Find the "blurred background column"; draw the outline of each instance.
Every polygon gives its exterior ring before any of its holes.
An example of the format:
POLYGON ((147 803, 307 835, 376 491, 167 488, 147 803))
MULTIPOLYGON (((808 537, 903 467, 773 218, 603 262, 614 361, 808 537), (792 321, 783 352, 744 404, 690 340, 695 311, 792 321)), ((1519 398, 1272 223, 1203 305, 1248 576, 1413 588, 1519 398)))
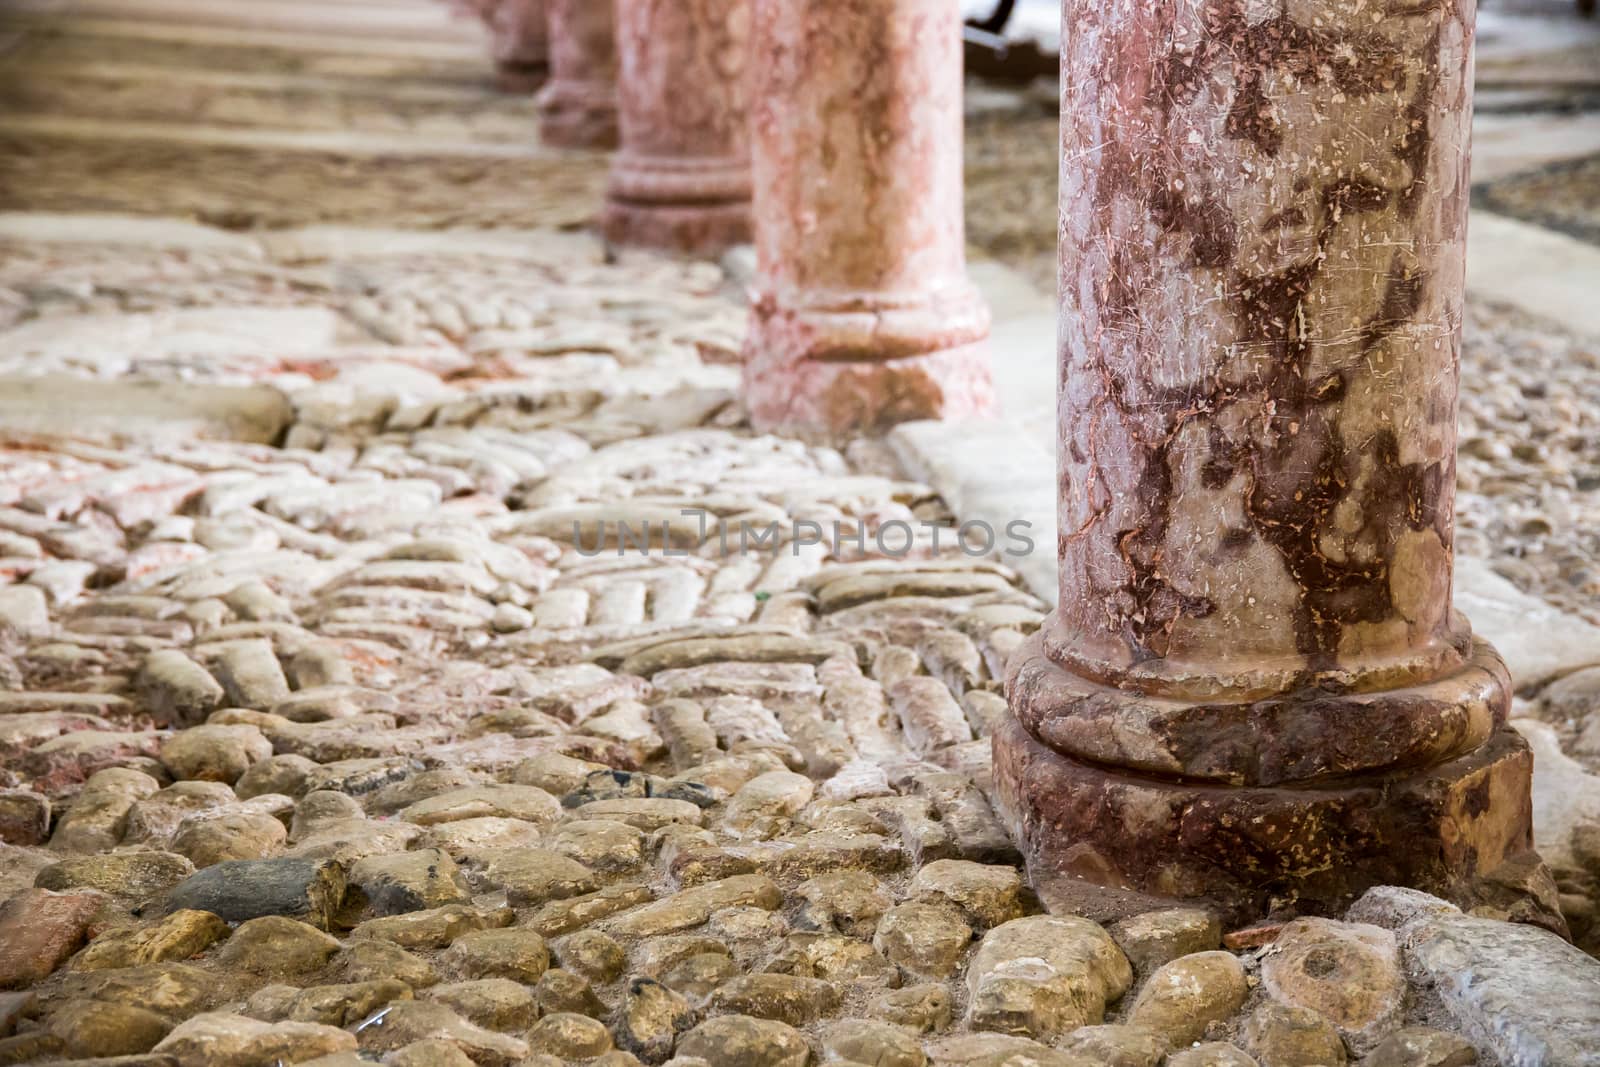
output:
POLYGON ((750 168, 746 85, 750 0, 617 0, 621 151, 612 161, 604 223, 605 237, 615 242, 699 255, 716 255, 731 245, 750 240, 750 168))
POLYGON ((989 311, 966 276, 964 243, 962 28, 959 0, 754 0, 752 121, 757 277, 744 380, 746 403, 754 425, 826 432, 884 427, 900 421, 985 414, 994 406, 988 361, 989 311))
POLYGON ((611 0, 547 0, 550 78, 538 97, 542 141, 556 147, 593 148, 615 147, 617 140, 616 58, 614 6, 611 0))

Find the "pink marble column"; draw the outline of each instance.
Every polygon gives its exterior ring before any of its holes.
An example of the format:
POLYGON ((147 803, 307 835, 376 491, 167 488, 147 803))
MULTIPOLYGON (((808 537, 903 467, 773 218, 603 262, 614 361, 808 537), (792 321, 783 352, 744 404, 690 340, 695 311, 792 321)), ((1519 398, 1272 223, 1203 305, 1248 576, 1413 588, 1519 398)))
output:
POLYGON ((531 93, 543 85, 548 75, 548 44, 546 26, 545 0, 452 0, 452 10, 481 19, 490 31, 492 56, 495 61, 500 89, 512 93, 531 93))
POLYGON ((621 150, 612 161, 604 226, 608 240, 696 255, 713 255, 750 238, 750 169, 746 89, 750 0, 617 0, 621 150))
POLYGON ((827 433, 878 429, 909 419, 954 418, 993 411, 987 344, 988 309, 966 277, 964 256, 961 20, 958 0, 755 0, 752 45, 752 118, 757 280, 744 372, 745 403, 755 426, 827 433))
POLYGON ((541 139, 552 146, 576 148, 611 148, 617 144, 616 48, 613 0, 545 0, 548 21, 550 79, 538 96, 541 139))
POLYGON ((1538 871, 1531 849, 1528 748, 1505 722, 1511 692, 1503 662, 1451 608, 1457 381, 1464 280, 1474 3, 1464 0, 1064 0, 1061 211, 1060 608, 1010 665, 1011 720, 995 736, 996 788, 1042 894, 1060 906, 1103 915, 1173 899, 1205 900, 1239 917, 1281 910, 1331 911, 1374 883, 1414 884, 1474 904, 1511 873, 1538 871))

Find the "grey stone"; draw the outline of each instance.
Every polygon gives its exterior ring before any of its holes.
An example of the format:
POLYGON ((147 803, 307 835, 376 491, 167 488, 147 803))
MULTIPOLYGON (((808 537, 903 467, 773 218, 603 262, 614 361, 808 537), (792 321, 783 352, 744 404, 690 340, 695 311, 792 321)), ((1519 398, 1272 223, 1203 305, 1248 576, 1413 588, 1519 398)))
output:
POLYGON ((346 885, 344 868, 336 862, 282 856, 274 859, 227 861, 201 870, 173 888, 161 903, 165 913, 185 909, 208 911, 234 923, 268 915, 281 915, 298 918, 321 929, 329 929, 343 901, 346 885))
POLYGON ((168 649, 154 652, 147 657, 135 684, 135 690, 141 704, 160 724, 168 726, 188 726, 203 722, 207 716, 221 706, 224 698, 224 688, 202 667, 180 651, 168 649))
POLYGON ((1600 962, 1544 929, 1461 915, 1445 915, 1423 919, 1399 932, 1409 970, 1430 987, 1446 1013, 1471 1040, 1492 1051, 1508 1067, 1591 1067, 1600 1063, 1600 962))

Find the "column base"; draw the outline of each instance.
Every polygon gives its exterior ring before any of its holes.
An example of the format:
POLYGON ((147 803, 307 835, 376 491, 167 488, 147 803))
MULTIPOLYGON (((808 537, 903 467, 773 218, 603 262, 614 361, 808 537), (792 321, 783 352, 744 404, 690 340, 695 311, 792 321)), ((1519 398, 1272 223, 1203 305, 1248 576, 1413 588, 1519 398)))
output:
MULTIPOLYGON (((1034 887, 1048 909, 1106 921, 1179 903, 1213 907, 1231 923, 1244 924, 1272 914, 1338 914, 1366 889, 1385 884, 1415 887, 1468 907, 1505 904, 1508 871, 1522 871, 1524 883, 1540 884, 1531 828, 1531 751, 1516 730, 1501 724, 1477 750, 1433 768, 1358 776, 1301 787, 1239 787, 1147 777, 1070 759, 1041 744, 1012 716, 993 735, 996 804, 1023 852, 1034 887)), ((1563 926, 1544 901, 1533 899, 1522 910, 1556 929, 1563 926)))
POLYGON ((884 360, 837 361, 793 360, 747 352, 743 375, 743 398, 752 426, 759 430, 832 437, 851 432, 881 433, 902 422, 928 419, 947 420, 995 416, 997 409, 990 372, 988 342, 984 341, 925 354, 884 360))
POLYGON ((547 82, 549 75, 548 63, 542 62, 498 61, 496 65, 496 87, 499 91, 508 95, 530 95, 541 89, 547 82))
POLYGON ((615 88, 610 84, 551 81, 540 91, 537 102, 540 118, 540 135, 542 142, 553 147, 568 148, 611 149, 617 147, 619 139, 617 107, 615 88))
POLYGON ((750 168, 747 161, 730 158, 678 158, 636 154, 625 149, 612 160, 602 227, 605 238, 613 243, 700 257, 715 257, 736 244, 748 243, 752 236, 750 168))
POLYGON ((743 397, 752 425, 758 429, 836 435, 851 431, 882 432, 901 422, 928 419, 954 420, 998 414, 990 370, 987 308, 974 289, 964 285, 932 294, 863 294, 805 303, 784 302, 771 295, 758 297, 753 306, 750 334, 745 347, 743 397))

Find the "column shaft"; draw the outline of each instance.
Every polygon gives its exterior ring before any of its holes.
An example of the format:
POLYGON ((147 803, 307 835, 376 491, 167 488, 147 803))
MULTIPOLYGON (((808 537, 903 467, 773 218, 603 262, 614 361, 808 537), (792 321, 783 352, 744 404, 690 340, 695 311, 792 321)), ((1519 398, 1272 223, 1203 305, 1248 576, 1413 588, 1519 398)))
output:
POLYGON ((995 744, 1001 796, 1044 891, 1106 907, 1140 897, 1208 897, 1246 913, 1287 898, 1315 911, 1387 879, 1470 897, 1475 879, 1530 848, 1527 749, 1505 725, 1510 686, 1502 662, 1451 609, 1454 461, 1471 107, 1472 0, 1064 0, 1061 199, 1060 608, 1011 668, 1011 721, 995 744))
POLYGON ((745 377, 747 407, 757 426, 828 430, 877 427, 908 419, 986 413, 993 405, 987 358, 988 310, 965 276, 962 187, 962 43, 958 0, 755 0, 752 109, 757 282, 745 377))
POLYGON ((750 238, 750 176, 747 93, 750 0, 617 0, 621 150, 612 162, 604 227, 607 238, 616 242, 711 256, 750 238))
POLYGON ((479 18, 488 28, 491 38, 491 55, 496 65, 499 87, 506 92, 529 93, 538 89, 548 77, 548 47, 545 0, 450 0, 450 6, 454 12, 479 18))
POLYGON ((550 61, 550 79, 538 97, 541 140, 556 147, 609 148, 617 144, 616 57, 614 7, 612 0, 546 0, 550 61))

